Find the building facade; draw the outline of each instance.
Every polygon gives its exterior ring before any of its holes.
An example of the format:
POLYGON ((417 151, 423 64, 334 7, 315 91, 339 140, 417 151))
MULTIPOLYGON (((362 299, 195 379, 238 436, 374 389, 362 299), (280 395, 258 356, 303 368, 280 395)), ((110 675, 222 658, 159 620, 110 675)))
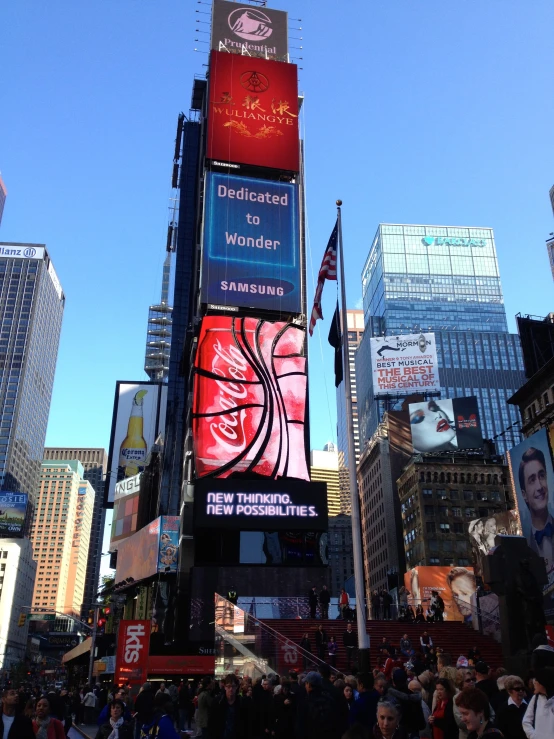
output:
POLYGON ((20 615, 29 613, 28 607, 32 601, 36 570, 36 563, 33 559, 33 552, 30 540, 26 538, 19 539, 0 539, 0 669, 7 669, 24 659, 26 651, 28 632, 28 625, 19 626, 20 615))
MULTIPOLYGON (((349 515, 351 511, 351 501, 348 452, 348 436, 346 416, 345 382, 342 382, 336 390, 337 410, 337 441, 339 460, 340 495, 341 501, 341 513, 349 515)), ((352 398, 352 407, 354 434, 355 461, 357 465, 360 455, 360 440, 357 401, 357 392, 355 358, 355 354, 363 335, 364 325, 364 314, 362 310, 347 309, 347 328, 350 374, 352 398)))
POLYGON ((311 459, 310 474, 311 480, 315 482, 325 482, 327 485, 327 495, 328 515, 333 517, 341 514, 341 506, 339 482, 339 464, 337 450, 333 443, 325 444, 325 450, 312 450, 310 455, 311 459))
POLYGON ((484 435, 489 438, 498 437, 497 448, 502 453, 518 442, 517 433, 509 428, 518 418, 506 401, 523 382, 523 360, 518 336, 508 332, 493 231, 488 228, 389 224, 380 224, 362 272, 362 289, 366 330, 356 355, 359 424, 362 443, 371 438, 387 409, 394 406, 394 399, 374 399, 370 365, 370 337, 380 335, 396 335, 424 331, 435 332, 442 398, 449 398, 472 395, 477 397, 484 435))
POLYGON ((51 399, 65 299, 62 289, 45 245, 30 244, 0 243, 0 489, 29 494, 29 521, 32 516, 35 495, 37 490, 51 399))
POLYGON ((1 176, 0 177, 0 226, 1 224, 2 218, 6 199, 7 195, 7 190, 1 176))
POLYGON ((508 466, 503 463, 502 457, 481 458, 460 454, 448 458, 429 455, 417 455, 405 468, 398 481, 398 494, 401 502, 403 538, 407 569, 421 565, 432 566, 469 566, 473 564, 468 525, 473 520, 486 517, 513 508, 513 504, 508 466))
POLYGON ((352 528, 351 517, 343 514, 339 514, 329 519, 328 538, 328 550, 330 574, 330 589, 332 597, 338 597, 347 580, 352 576, 354 571, 352 541, 352 528))
POLYGON ((35 560, 37 564, 37 573, 32 604, 34 608, 46 608, 77 617, 81 614, 87 570, 87 563, 95 498, 95 493, 90 483, 84 479, 84 468, 78 460, 60 461, 47 460, 43 462, 36 496, 37 504, 31 535, 35 560))
POLYGON ((102 448, 64 448, 48 447, 44 449, 44 460, 56 460, 60 461, 79 460, 84 470, 84 479, 89 482, 94 491, 94 506, 92 519, 83 605, 82 614, 83 618, 95 600, 99 584, 103 539, 105 525, 104 490, 105 479, 107 472, 107 451, 102 448))

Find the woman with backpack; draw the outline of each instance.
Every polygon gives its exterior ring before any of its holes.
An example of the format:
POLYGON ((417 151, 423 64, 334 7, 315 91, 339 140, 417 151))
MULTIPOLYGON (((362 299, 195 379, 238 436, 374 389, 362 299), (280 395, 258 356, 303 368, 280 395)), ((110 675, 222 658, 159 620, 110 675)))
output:
POLYGON ((143 724, 141 728, 140 739, 147 739, 151 737, 156 737, 156 739, 180 739, 180 736, 175 729, 172 716, 173 706, 171 698, 167 692, 161 692, 159 690, 154 699, 154 718, 147 723, 143 724))
POLYGON ((534 682, 535 693, 529 702, 522 724, 523 729, 528 739, 551 739, 554 735, 554 667, 538 668, 534 682))
POLYGON ((83 691, 82 703, 84 710, 84 723, 88 725, 94 725, 96 722, 96 710, 97 698, 91 686, 86 686, 83 691))

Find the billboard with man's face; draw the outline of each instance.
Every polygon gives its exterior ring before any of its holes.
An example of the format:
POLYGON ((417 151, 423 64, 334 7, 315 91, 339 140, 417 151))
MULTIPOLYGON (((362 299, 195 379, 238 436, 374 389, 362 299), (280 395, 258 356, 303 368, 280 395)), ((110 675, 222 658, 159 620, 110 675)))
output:
POLYGON ((528 543, 529 547, 544 559, 550 584, 554 581, 554 555, 553 546, 554 524, 554 493, 549 492, 554 483, 554 473, 547 429, 543 428, 510 450, 508 454, 521 523, 522 532, 528 543))
POLYGON ((415 453, 431 453, 441 451, 454 451, 458 450, 482 448, 483 442, 477 399, 475 396, 440 400, 431 400, 409 405, 410 426, 412 437, 413 449, 415 453))
POLYGON ((425 615, 432 609, 433 592, 438 593, 444 602, 444 621, 470 621, 472 614, 472 605, 471 600, 476 590, 475 576, 472 567, 440 566, 418 566, 408 571, 404 576, 404 584, 408 592, 408 603, 415 611, 417 607, 421 606, 425 615))

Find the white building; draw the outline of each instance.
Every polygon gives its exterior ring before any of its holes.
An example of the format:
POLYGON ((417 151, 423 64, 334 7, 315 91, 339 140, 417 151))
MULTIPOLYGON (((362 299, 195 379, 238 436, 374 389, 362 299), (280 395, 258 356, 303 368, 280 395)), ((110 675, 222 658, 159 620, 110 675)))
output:
POLYGON ((24 659, 26 650, 28 631, 27 621, 23 627, 18 625, 20 614, 30 612, 22 606, 30 606, 32 601, 36 571, 36 563, 33 559, 33 554, 31 541, 25 537, 20 539, 0 539, 0 669, 7 669, 24 659))

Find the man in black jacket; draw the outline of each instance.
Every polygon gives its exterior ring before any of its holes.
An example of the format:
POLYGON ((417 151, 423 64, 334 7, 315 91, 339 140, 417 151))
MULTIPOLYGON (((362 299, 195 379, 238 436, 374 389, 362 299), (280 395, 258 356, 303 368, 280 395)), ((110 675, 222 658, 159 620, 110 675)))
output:
POLYGON ((321 619, 329 619, 329 606, 331 597, 326 585, 323 585, 321 592, 319 594, 319 601, 321 608, 321 619))
POLYGON ((213 739, 251 739, 251 718, 247 702, 238 695, 239 682, 235 675, 230 674, 225 678, 223 693, 218 696, 210 711, 208 730, 209 736, 213 739))
POLYGON ((313 620, 316 618, 316 612, 317 608, 318 600, 317 592, 315 587, 312 587, 309 593, 309 598, 310 616, 313 620))
POLYGON ((19 696, 16 690, 12 688, 7 688, 2 693, 1 699, 2 705, 2 719, 0 722, 0 739, 35 739, 35 735, 31 719, 17 712, 19 700, 19 696))
POLYGON ((489 667, 482 661, 480 661, 475 665, 476 681, 475 687, 482 691, 488 698, 490 703, 493 699, 496 693, 498 693, 497 682, 489 677, 489 667))
POLYGON ((346 630, 343 634, 343 643, 345 648, 347 661, 347 669, 350 670, 352 663, 353 658, 355 655, 357 644, 357 639, 356 635, 352 629, 352 623, 349 622, 346 630))

